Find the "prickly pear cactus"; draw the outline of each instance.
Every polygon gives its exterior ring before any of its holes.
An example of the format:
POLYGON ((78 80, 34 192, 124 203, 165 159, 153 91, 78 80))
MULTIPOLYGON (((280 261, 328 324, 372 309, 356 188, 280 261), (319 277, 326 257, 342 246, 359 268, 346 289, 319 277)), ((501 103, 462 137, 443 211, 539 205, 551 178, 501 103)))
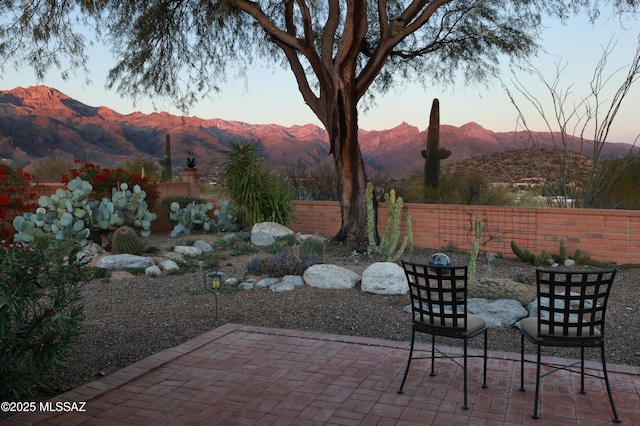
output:
POLYGON ((535 299, 535 294, 524 284, 507 279, 496 279, 482 278, 482 279, 468 283, 468 298, 484 298, 493 300, 502 299, 510 299, 517 300, 525 307, 535 299))
POLYGON ((170 234, 173 237, 191 234, 192 230, 201 229, 207 231, 211 230, 210 223, 210 218, 207 213, 208 211, 213 209, 213 203, 202 204, 204 203, 197 204, 194 202, 189 204, 183 208, 176 202, 173 202, 170 207, 170 220, 177 222, 170 234))
POLYGON ((306 239, 301 243, 300 248, 300 254, 303 255, 310 254, 314 254, 322 258, 324 251, 324 243, 319 237, 313 236, 306 239))
POLYGON ((127 226, 122 226, 114 232, 112 239, 112 250, 114 254, 139 254, 141 245, 135 230, 127 226))
POLYGON ((93 187, 87 182, 78 177, 68 183, 67 189, 59 189, 49 197, 41 196, 38 201, 39 207, 33 212, 28 212, 23 215, 14 217, 13 225, 17 232, 14 236, 14 242, 29 243, 37 236, 52 235, 59 240, 69 237, 76 240, 85 245, 90 232, 92 204, 89 200, 89 195, 93 187))

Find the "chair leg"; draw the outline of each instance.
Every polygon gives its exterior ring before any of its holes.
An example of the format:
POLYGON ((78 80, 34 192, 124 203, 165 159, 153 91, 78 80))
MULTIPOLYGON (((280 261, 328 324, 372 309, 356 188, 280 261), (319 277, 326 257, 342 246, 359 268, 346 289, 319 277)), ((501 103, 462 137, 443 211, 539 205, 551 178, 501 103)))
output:
POLYGON ((608 376, 606 365, 604 343, 601 346, 601 358, 603 373, 607 390, 608 395, 612 410, 613 414, 613 421, 616 423, 620 423, 621 421, 618 416, 615 406, 608 376))
POLYGON ((541 359, 541 349, 540 345, 537 345, 537 356, 536 379, 536 385, 534 401, 534 410, 532 418, 539 419, 538 410, 539 399, 540 385, 541 359))
POLYGON ((435 360, 435 343, 436 339, 435 338, 435 334, 432 334, 431 356, 431 367, 430 376, 435 376, 434 368, 435 360))
POLYGON ((412 336, 411 340, 409 357, 407 363, 407 364, 402 382, 400 387, 398 391, 396 392, 399 394, 403 394, 403 388, 408 375, 409 370, 412 358, 413 358, 414 345, 415 337, 415 330, 416 329, 412 328, 412 336))
POLYGON ((482 388, 487 388, 486 380, 487 372, 487 330, 485 330, 484 335, 484 342, 483 363, 483 379, 482 388))
POLYGON ((585 374, 584 351, 584 347, 582 346, 580 347, 581 355, 581 368, 580 372, 581 376, 581 384, 580 391, 581 395, 586 393, 585 388, 585 382, 584 378, 585 374))
POLYGON ((520 375, 521 380, 520 391, 525 391, 524 382, 524 337, 525 336, 521 335, 521 347, 520 368, 520 375))
POLYGON ((468 405, 467 396, 467 369, 468 365, 467 356, 467 340, 465 337, 463 347, 463 389, 464 394, 463 399, 463 409, 467 410, 469 409, 468 405))

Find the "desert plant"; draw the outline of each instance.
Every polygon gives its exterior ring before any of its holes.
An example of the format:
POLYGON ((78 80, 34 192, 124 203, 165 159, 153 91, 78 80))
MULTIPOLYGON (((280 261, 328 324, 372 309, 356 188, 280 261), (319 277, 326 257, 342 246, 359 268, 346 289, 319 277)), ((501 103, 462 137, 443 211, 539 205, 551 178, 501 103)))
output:
POLYGON ((191 203, 184 207, 180 207, 179 203, 175 202, 170 205, 171 212, 170 217, 172 221, 177 222, 170 235, 174 237, 182 235, 189 235, 192 231, 200 229, 207 231, 211 230, 210 223, 211 218, 206 213, 214 208, 212 203, 201 204, 191 203))
POLYGON ((0 239, 3 241, 10 240, 12 233, 12 226, 11 222, 15 214, 29 210, 35 207, 29 199, 33 194, 29 192, 30 183, 34 178, 34 176, 20 169, 15 169, 3 164, 0 168, 0 239))
POLYGON ((483 278, 476 281, 470 282, 468 286, 468 292, 467 296, 470 298, 482 298, 494 300, 503 299, 510 299, 517 300, 525 307, 533 301, 536 297, 534 293, 524 284, 507 279, 493 279, 483 278))
POLYGON ((480 240, 482 233, 482 226, 480 220, 476 219, 475 224, 475 239, 471 251, 468 272, 468 280, 472 282, 475 278, 476 272, 476 267, 477 257, 479 252, 479 248, 480 240))
POLYGON ((229 151, 224 152, 228 159, 223 170, 223 179, 238 214, 238 218, 243 225, 250 226, 256 223, 268 220, 274 221, 285 225, 290 218, 293 208, 289 192, 277 184, 272 176, 262 170, 262 162, 258 157, 258 146, 251 144, 244 145, 232 143, 229 151))
POLYGON ((427 136, 427 149, 422 151, 422 155, 425 160, 425 171, 424 175, 425 181, 425 187, 437 189, 439 185, 440 167, 440 161, 451 156, 451 151, 439 146, 440 136, 440 123, 439 100, 434 98, 430 115, 429 126, 427 136))
POLYGON ((168 220, 170 220, 171 210, 171 205, 175 202, 179 204, 179 206, 183 208, 192 203, 201 204, 205 204, 206 202, 203 198, 199 197, 195 197, 190 195, 177 195, 175 196, 169 196, 162 199, 161 203, 163 216, 168 220))
POLYGON ((322 239, 316 236, 312 236, 307 238, 301 243, 299 251, 301 255, 312 254, 316 254, 321 260, 324 253, 324 243, 322 239))
POLYGON ((171 149, 170 138, 170 134, 166 134, 165 139, 165 158, 160 160, 160 164, 163 166, 162 179, 164 181, 171 181, 173 176, 172 168, 171 149))
POLYGON ((531 252, 526 249, 521 249, 513 239, 511 245, 512 250, 516 256, 523 260, 533 264, 536 266, 549 265, 555 262, 563 262, 567 259, 572 259, 576 264, 589 259, 587 258, 583 258, 582 253, 580 248, 576 248, 573 256, 567 256, 567 253, 564 240, 560 240, 560 254, 553 254, 547 253, 547 251, 543 249, 539 255, 531 252))
POLYGON ((81 323, 84 317, 82 307, 79 303, 80 295, 80 284, 91 279, 90 272, 83 261, 78 257, 75 242, 69 239, 56 240, 49 237, 38 237, 28 246, 0 247, 0 357, 0 399, 5 400, 20 399, 33 393, 35 387, 45 387, 54 372, 62 367, 62 362, 81 332, 81 323))
POLYGON ((196 168, 197 163, 197 159, 192 151, 188 151, 187 156, 185 162, 185 164, 188 169, 192 169, 196 168))
POLYGON ((234 207, 228 200, 224 200, 217 201, 218 208, 214 210, 214 214, 217 218, 216 229, 222 232, 233 232, 239 229, 238 221, 238 217, 234 207))
POLYGON ((135 231, 130 227, 126 226, 122 226, 115 231, 112 237, 112 243, 111 245, 113 254, 139 254, 141 249, 141 243, 135 231))
POLYGON ((395 262, 405 253, 408 245, 410 252, 413 247, 413 242, 411 226, 411 216, 408 212, 406 216, 407 233, 400 247, 397 247, 400 236, 401 214, 402 213, 403 201, 401 197, 396 198, 394 189, 385 195, 385 201, 388 211, 388 219, 383 236, 381 237, 379 245, 375 241, 375 225, 376 227, 375 213, 373 205, 373 186, 371 182, 368 182, 366 190, 367 206, 367 228, 369 245, 368 250, 371 254, 378 254, 383 262, 389 261, 395 262))
POLYGON ((255 257, 249 260, 245 266, 248 273, 255 274, 266 275, 272 277, 282 277, 286 275, 302 275, 306 269, 315 264, 320 263, 320 259, 316 254, 298 255, 294 254, 291 250, 285 250, 278 254, 265 257, 255 257))

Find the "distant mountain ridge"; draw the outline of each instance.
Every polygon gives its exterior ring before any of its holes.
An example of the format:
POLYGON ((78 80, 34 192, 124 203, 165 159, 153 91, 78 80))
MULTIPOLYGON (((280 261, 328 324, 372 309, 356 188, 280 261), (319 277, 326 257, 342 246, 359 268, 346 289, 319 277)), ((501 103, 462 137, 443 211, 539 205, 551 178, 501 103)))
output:
MULTIPOLYGON (((0 91, 0 158, 16 167, 24 168, 43 158, 51 156, 95 162, 107 167, 132 158, 164 158, 166 133, 171 134, 173 167, 179 169, 183 167, 187 151, 194 152, 198 160, 198 168, 205 173, 224 164, 225 158, 222 152, 228 149, 230 143, 255 143, 262 147, 266 167, 283 172, 293 170, 304 171, 333 160, 329 155, 329 142, 325 130, 315 125, 307 125, 286 127, 273 124, 250 124, 242 122, 171 115, 163 112, 150 114, 136 113, 124 115, 103 106, 89 106, 71 98, 53 88, 44 85, 0 91)), ((405 123, 392 129, 379 131, 359 130, 361 151, 367 167, 391 177, 402 177, 424 168, 424 161, 419 152, 425 148, 426 132, 405 123)), ((440 145, 452 151, 452 156, 445 162, 450 163, 494 153, 531 148, 533 144, 527 132, 494 133, 474 122, 458 127, 441 124, 440 145)), ((553 150, 561 148, 559 135, 541 132, 533 134, 536 147, 553 150)), ((629 151, 631 145, 608 143, 603 151, 603 156, 621 156, 629 151)), ((584 144, 592 149, 593 143, 584 144)))

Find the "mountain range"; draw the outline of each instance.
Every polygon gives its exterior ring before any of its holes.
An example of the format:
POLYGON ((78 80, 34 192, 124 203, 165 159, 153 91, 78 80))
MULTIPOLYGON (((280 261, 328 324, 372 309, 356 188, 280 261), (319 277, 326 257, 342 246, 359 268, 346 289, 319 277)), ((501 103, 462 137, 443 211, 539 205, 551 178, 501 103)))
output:
MULTIPOLYGON (((274 124, 249 124, 243 122, 172 115, 164 112, 145 114, 138 112, 124 115, 104 106, 89 106, 67 96, 55 89, 44 85, 0 91, 0 159, 14 166, 28 169, 44 158, 53 156, 97 163, 107 168, 133 158, 165 158, 165 135, 170 133, 174 170, 183 168, 187 152, 192 151, 198 160, 198 168, 206 174, 218 169, 226 161, 223 151, 227 150, 230 143, 254 143, 261 146, 265 166, 277 171, 309 171, 333 160, 329 155, 329 141, 325 129, 311 124, 287 127, 274 124)), ((450 163, 494 153, 535 148, 554 150, 562 149, 560 134, 545 132, 493 132, 473 122, 459 127, 442 124, 440 128, 440 146, 452 151, 451 157, 445 161, 450 163)), ((360 130, 359 141, 363 158, 369 170, 382 173, 392 178, 404 177, 424 168, 424 160, 420 153, 425 148, 427 131, 404 123, 392 129, 376 131, 360 130)), ((603 157, 618 157, 630 152, 631 144, 607 143, 602 152, 603 157)), ((590 155, 594 144, 588 141, 584 145, 584 152, 590 155)), ((579 150, 579 139, 575 138, 569 144, 571 149, 579 150)))

